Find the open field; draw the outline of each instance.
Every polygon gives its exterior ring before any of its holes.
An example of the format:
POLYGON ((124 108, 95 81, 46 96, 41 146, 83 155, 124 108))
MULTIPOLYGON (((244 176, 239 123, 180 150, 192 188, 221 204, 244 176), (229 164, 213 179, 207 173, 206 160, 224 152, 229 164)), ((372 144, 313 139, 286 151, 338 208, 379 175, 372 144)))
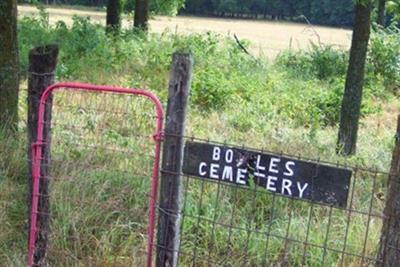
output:
MULTIPOLYGON (((283 22, 262 21, 229 19, 189 17, 181 16, 177 17, 155 16, 150 22, 151 31, 158 32, 168 31, 182 33, 203 33, 208 31, 212 31, 220 34, 233 36, 234 33, 241 39, 247 39, 251 41, 251 49, 253 54, 258 55, 264 55, 270 58, 274 57, 281 51, 290 47, 294 49, 302 49, 307 47, 310 42, 319 43, 319 38, 321 43, 337 46, 345 49, 349 48, 351 40, 351 30, 338 28, 317 26, 311 28, 306 24, 283 22)), ((61 20, 71 25, 73 15, 85 16, 89 16, 92 21, 105 24, 105 12, 58 8, 51 7, 47 9, 51 23, 61 20)), ((19 16, 33 15, 39 11, 35 7, 27 6, 19 6, 19 16)), ((131 27, 132 23, 132 18, 125 17, 123 24, 124 27, 131 27)))

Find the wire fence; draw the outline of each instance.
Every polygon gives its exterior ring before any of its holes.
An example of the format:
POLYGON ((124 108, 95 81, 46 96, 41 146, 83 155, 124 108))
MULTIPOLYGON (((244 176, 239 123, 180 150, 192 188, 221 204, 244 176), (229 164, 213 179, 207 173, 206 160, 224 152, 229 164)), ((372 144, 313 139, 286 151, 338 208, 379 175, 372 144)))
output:
POLYGON ((154 104, 145 98, 141 98, 136 95, 79 91, 68 89, 61 89, 53 94, 52 101, 46 101, 47 108, 52 108, 51 117, 44 122, 45 127, 50 126, 51 138, 46 140, 43 148, 50 147, 51 160, 47 162, 42 161, 41 167, 39 203, 37 213, 37 241, 33 250, 36 258, 34 266, 145 266, 148 257, 149 217, 150 207, 149 203, 152 173, 155 160, 154 141, 156 114, 154 104), (41 245, 44 239, 49 239, 46 245, 41 245), (48 221, 49 227, 42 223, 48 221), (38 259, 40 254, 45 256, 38 259))
MULTIPOLYGON (((222 170, 214 172, 218 177, 210 179, 213 171, 208 162, 197 166, 199 174, 208 172, 202 176, 190 173, 185 166, 182 172, 172 173, 181 177, 181 198, 179 210, 168 210, 157 204, 157 216, 170 216, 178 218, 180 232, 176 247, 172 251, 159 242, 153 246, 153 250, 166 250, 177 255, 177 266, 386 266, 380 254, 381 233, 384 220, 399 220, 396 214, 384 214, 390 173, 361 167, 355 167, 271 151, 261 150, 184 136, 172 136, 176 138, 182 138, 187 147, 194 143, 219 148, 226 153, 227 149, 241 152, 250 159, 243 163, 235 156, 224 155, 226 161, 235 166, 232 173, 222 170), (283 182, 278 186, 273 186, 261 175, 255 155, 269 155, 286 160, 285 171, 293 170, 288 160, 314 165, 317 171, 314 178, 326 167, 351 172, 342 196, 317 198, 312 194, 309 198, 299 184, 297 193, 283 182), (239 164, 248 171, 240 179, 239 164)), ((38 239, 46 237, 49 241, 45 247, 35 246, 35 252, 45 251, 45 263, 39 261, 36 266, 133 266, 145 266, 148 258, 155 259, 146 248, 150 243, 148 230, 150 206, 149 201, 154 159, 154 122, 157 118, 152 103, 132 95, 121 95, 103 92, 95 94, 81 91, 59 90, 52 98, 52 117, 44 123, 51 128, 51 137, 42 147, 51 146, 51 162, 41 162, 42 171, 48 167, 48 172, 40 177, 41 185, 47 180, 49 188, 39 195, 41 200, 37 214, 38 220, 49 219, 50 227, 37 228, 38 239), (43 211, 43 199, 49 199, 49 211, 43 211)), ((398 244, 385 244, 385 250, 400 251, 398 244)), ((328 179, 323 184, 328 188, 337 186, 336 182, 328 179)), ((186 164, 190 155, 186 149, 184 157, 186 164)), ((200 149, 193 152, 200 157, 202 153, 200 149)), ((167 227, 158 224, 159 232, 167 227)), ((163 168, 162 174, 171 172, 163 168)), ((170 199, 174 197, 171 190, 170 199)))
POLYGON ((158 212, 180 217, 180 243, 177 251, 179 266, 371 266, 382 263, 378 253, 383 220, 385 219, 383 212, 389 174, 380 171, 323 162, 319 160, 312 161, 303 157, 227 145, 206 140, 201 140, 191 137, 184 137, 186 144, 193 141, 216 146, 250 151, 255 154, 271 154, 279 158, 286 157, 301 161, 310 162, 320 166, 329 166, 349 170, 353 173, 349 184, 347 201, 344 206, 327 203, 316 202, 308 199, 292 197, 266 189, 265 185, 257 182, 255 170, 250 171, 247 184, 240 185, 219 179, 207 179, 198 175, 189 175, 182 173, 182 210, 177 213, 171 210, 160 210, 158 212))

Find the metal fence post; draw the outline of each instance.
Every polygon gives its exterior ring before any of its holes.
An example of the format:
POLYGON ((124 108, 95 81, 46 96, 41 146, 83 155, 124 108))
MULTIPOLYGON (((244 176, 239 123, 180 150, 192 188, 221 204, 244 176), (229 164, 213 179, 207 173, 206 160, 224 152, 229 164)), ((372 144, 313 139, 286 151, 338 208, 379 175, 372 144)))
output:
POLYGON ((390 167, 388 190, 384 212, 385 217, 383 224, 380 243, 379 255, 378 259, 381 261, 377 262, 376 266, 400 266, 400 114, 398 117, 396 137, 395 145, 392 156, 391 169, 390 167))
MULTIPOLYGON (((49 161, 50 161, 50 134, 51 108, 51 98, 46 106, 45 115, 45 120, 43 144, 34 144, 37 136, 37 127, 39 102, 42 94, 48 86, 54 83, 54 72, 56 68, 59 49, 57 45, 49 45, 34 48, 29 52, 28 89, 28 110, 27 119, 29 174, 28 179, 28 206, 30 211, 32 196, 32 146, 36 146, 35 149, 43 149, 43 158, 41 164, 41 177, 47 178, 49 161)), ((37 218, 37 227, 36 234, 37 238, 36 245, 36 250, 34 254, 33 263, 36 266, 45 266, 48 241, 49 220, 48 215, 49 204, 48 193, 48 179, 40 179, 40 193, 37 218)), ((29 230, 31 224, 29 215, 29 230)))
POLYGON ((156 261, 156 266, 176 266, 180 239, 179 235, 180 221, 181 195, 181 178, 180 174, 182 170, 183 157, 185 120, 192 73, 193 60, 191 54, 175 53, 173 56, 171 74, 170 72, 169 92, 165 126, 165 137, 163 147, 162 170, 161 179, 159 204, 160 208, 158 226, 157 256, 156 261))

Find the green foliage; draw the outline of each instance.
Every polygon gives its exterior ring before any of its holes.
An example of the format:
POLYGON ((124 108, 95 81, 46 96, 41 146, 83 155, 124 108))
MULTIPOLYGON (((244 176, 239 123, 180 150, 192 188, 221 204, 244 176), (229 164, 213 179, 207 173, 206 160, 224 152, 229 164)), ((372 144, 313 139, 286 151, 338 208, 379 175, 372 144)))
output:
POLYGON ((335 125, 339 120, 339 115, 340 109, 343 93, 344 81, 339 79, 332 79, 329 90, 325 90, 319 95, 314 96, 311 101, 314 108, 313 113, 314 111, 313 117, 316 118, 316 121, 322 123, 322 125, 335 125))
POLYGON ((387 1, 386 5, 387 7, 388 13, 393 16, 393 20, 399 22, 400 20, 400 0, 390 0, 392 1, 387 1))
POLYGON ((277 58, 278 63, 293 70, 298 74, 305 75, 309 77, 315 77, 322 80, 323 79, 344 75, 346 71, 346 66, 348 59, 347 53, 342 50, 336 49, 332 46, 324 45, 319 46, 312 43, 310 49, 303 51, 286 51, 279 55, 278 60, 277 58))
MULTIPOLYGON (((147 35, 139 33, 135 34, 128 30, 115 37, 105 36, 103 26, 92 24, 88 18, 74 17, 73 24, 69 30, 63 22, 58 22, 55 26, 49 27, 46 15, 42 14, 39 18, 23 18, 20 24, 19 31, 21 38, 21 54, 23 69, 27 68, 27 54, 30 48, 46 43, 58 43, 60 47, 60 60, 61 64, 57 70, 59 77, 71 79, 81 79, 89 81, 95 81, 99 79, 99 73, 105 76, 111 73, 122 72, 126 79, 126 86, 141 86, 145 84, 154 90, 161 91, 160 95, 165 95, 166 80, 171 56, 175 50, 182 50, 191 51, 196 59, 192 95, 192 100, 196 108, 201 110, 218 109, 232 101, 235 96, 248 94, 249 90, 245 90, 243 80, 247 80, 250 75, 258 76, 263 69, 253 70, 255 61, 240 51, 235 42, 211 33, 177 37, 169 33, 147 35), (154 76, 154 72, 161 74, 154 76)), ((256 77, 256 82, 260 79, 256 77)))
MULTIPOLYGON (((259 126, 249 123, 249 117, 258 117, 261 112, 263 119, 273 120, 279 118, 292 121, 296 126, 335 125, 338 121, 341 100, 348 58, 348 53, 330 46, 321 46, 313 44, 305 51, 286 51, 279 56, 276 65, 268 67, 267 63, 260 59, 256 60, 244 53, 233 40, 212 33, 177 36, 168 32, 160 34, 149 34, 133 33, 129 30, 123 31, 118 36, 110 37, 105 34, 102 26, 91 23, 88 18, 74 17, 73 25, 69 28, 60 21, 54 26, 48 26, 47 16, 44 12, 39 18, 23 18, 19 26, 22 64, 25 69, 28 50, 33 46, 51 42, 61 45, 59 65, 57 72, 59 79, 79 80, 100 83, 110 83, 110 80, 127 87, 147 87, 157 92, 160 97, 165 98, 169 68, 172 53, 177 50, 193 52, 195 60, 191 99, 192 108, 202 112, 229 110, 233 106, 247 106, 246 111, 237 117, 237 122, 231 121, 233 126, 244 131, 249 128, 259 126)), ((372 98, 387 98, 387 92, 382 84, 388 85, 398 78, 393 58, 397 59, 392 39, 386 39, 387 34, 379 33, 372 40, 365 89, 365 98, 362 109, 364 116, 379 111, 372 98), (392 46, 386 46, 388 41, 392 46)), ((245 41, 244 46, 250 45, 245 41)))
POLYGON ((370 48, 368 56, 368 61, 372 68, 373 75, 379 75, 383 80, 386 87, 394 91, 400 88, 400 29, 393 25, 389 27, 385 28, 376 27, 371 36, 370 44, 370 48))
MULTIPOLYGON (((179 36, 167 32, 157 34, 123 31, 117 36, 107 36, 103 27, 92 23, 89 19, 75 17, 71 28, 59 21, 55 26, 49 25, 46 13, 39 17, 21 19, 19 30, 22 67, 27 68, 27 52, 34 46, 51 42, 60 44, 60 51, 57 80, 71 80, 151 89, 166 102, 168 75, 172 53, 177 50, 193 52, 195 60, 187 133, 220 141, 244 144, 254 147, 324 158, 333 162, 339 159, 335 154, 336 130, 327 126, 336 124, 343 90, 347 56, 344 52, 328 47, 311 46, 309 51, 283 53, 275 64, 269 64, 262 59, 254 59, 242 52, 233 40, 210 33, 179 36)), ((62 108, 54 112, 62 122, 53 128, 53 170, 62 174, 66 172, 60 165, 71 167, 73 183, 56 183, 52 185, 52 214, 66 216, 52 225, 52 232, 60 237, 52 240, 52 245, 76 256, 82 266, 91 265, 99 257, 105 265, 140 266, 144 263, 125 264, 128 257, 136 257, 135 250, 140 242, 145 243, 142 234, 146 230, 131 222, 138 221, 143 226, 146 220, 149 179, 132 179, 134 167, 150 167, 148 158, 142 156, 143 139, 129 138, 129 126, 136 130, 135 135, 145 129, 150 130, 149 121, 144 118, 130 117, 120 120, 110 114, 107 119, 96 110, 98 98, 85 102, 86 109, 69 110, 81 120, 74 120, 59 113, 70 104, 79 105, 78 100, 68 96, 56 96, 53 101, 61 101, 62 108), (97 149, 95 154, 85 146, 96 142, 124 149, 119 154, 118 150, 97 149), (63 129, 61 125, 79 122, 82 132, 77 133, 74 127, 63 129), (95 125, 101 126, 104 132, 99 132, 95 125), (69 143, 62 146, 56 139, 69 143), (125 150, 134 152, 128 158, 125 150), (71 142, 81 144, 72 147, 71 142), (130 172, 122 171, 123 166, 130 172)), ((231 231, 223 227, 213 227, 211 223, 198 222, 197 215, 212 222, 215 218, 223 225, 233 224, 241 228, 252 227, 259 232, 271 231, 275 236, 284 236, 290 220, 290 238, 303 240, 307 237, 315 244, 325 244, 327 225, 331 227, 329 241, 338 251, 342 249, 346 215, 342 210, 333 209, 332 216, 327 216, 330 208, 315 208, 312 217, 313 226, 308 232, 305 226, 310 218, 308 205, 260 192, 255 199, 252 190, 235 192, 217 183, 202 185, 201 180, 191 179, 189 188, 186 192, 185 218, 182 228, 182 248, 189 250, 195 245, 199 257, 210 257, 214 260, 226 259, 228 265, 241 266, 241 258, 251 259, 250 266, 260 266, 265 248, 265 239, 250 238, 245 231, 231 231), (277 207, 271 215, 272 202, 277 207), (242 244, 249 244, 245 250, 242 244), (202 205, 197 204, 201 197, 202 205)), ((0 261, 7 266, 20 266, 26 252, 26 223, 25 188, 22 184, 26 176, 25 144, 0 134, 0 178, 0 214, 0 223, 6 229, 0 232, 0 261), (5 166, 3 158, 11 158, 11 165, 5 166)), ((392 133, 383 123, 376 128, 360 125, 360 154, 353 161, 369 167, 375 166, 387 170, 393 138, 392 133)), ((362 115, 378 113, 380 104, 390 101, 391 93, 383 86, 382 75, 373 75, 375 66, 369 63, 362 115)), ((362 246, 365 222, 362 218, 353 217, 347 240, 350 247, 362 246)), ((372 179, 362 177, 356 181, 366 184, 354 190, 354 207, 366 211, 371 204, 363 189, 372 187, 372 179)), ((271 265, 281 264, 282 244, 278 238, 271 238, 268 250, 271 265)), ((380 224, 370 226, 367 255, 375 255, 375 242, 379 242, 380 224)), ((308 266, 319 266, 323 250, 309 248, 310 255, 304 263, 308 266)), ((288 246, 291 260, 288 265, 301 265, 302 253, 294 246, 288 246)), ((326 265, 336 266, 341 258, 334 253, 326 255, 326 265)), ((54 266, 67 265, 65 254, 50 259, 54 266)), ((107 99, 102 106, 111 110, 120 111, 113 101, 107 99)), ((145 109, 128 100, 120 106, 130 105, 133 110, 140 112, 145 109)), ((182 265, 190 265, 189 259, 182 254, 182 265)), ((359 263, 349 258, 345 263, 350 266, 359 263)), ((374 124, 369 117, 362 122, 374 124)), ((383 186, 374 188, 380 193, 383 186)), ((19 106, 26 107, 25 100, 19 106)))
MULTIPOLYGON (((185 0, 154 0, 150 2, 150 12, 154 14, 169 15, 176 15, 179 9, 183 7, 185 3, 185 0)), ((59 0, 55 1, 51 0, 18 0, 19 3, 34 4, 45 4, 49 3, 61 5, 82 6, 88 6, 101 8, 105 9, 107 5, 108 1, 106 0, 95 0, 97 1, 89 0, 59 0)), ((126 13, 130 13, 134 11, 135 7, 135 0, 120 0, 120 6, 126 13)))
MULTIPOLYGON (((150 1, 149 5, 150 11, 152 14, 165 15, 175 16, 178 12, 179 9, 184 6, 185 0, 153 0, 155 1, 150 1)), ((135 0, 124 0, 123 4, 124 10, 126 13, 130 13, 134 12, 135 6, 135 0)))
POLYGON ((0 177, 9 177, 14 181, 25 182, 26 174, 25 170, 27 165, 25 160, 21 160, 25 158, 25 146, 17 139, 25 137, 22 135, 25 133, 13 133, 11 134, 2 127, 0 127, 0 177))
MULTIPOLYGON (((311 93, 306 106, 290 103, 289 108, 283 109, 287 112, 294 108, 293 113, 302 114, 297 116, 297 121, 304 125, 312 125, 316 122, 319 125, 334 125, 338 122, 341 102, 343 94, 345 77, 348 61, 348 53, 329 46, 319 46, 312 44, 308 50, 304 51, 286 51, 280 54, 277 59, 277 64, 283 68, 293 77, 301 77, 306 80, 312 81, 317 78, 320 82, 318 86, 322 89, 317 91, 305 84, 304 92, 311 93)), ((374 103, 376 98, 385 99, 390 95, 389 91, 395 87, 399 78, 398 61, 398 45, 392 35, 387 34, 388 31, 392 32, 394 29, 380 30, 373 34, 367 65, 366 76, 364 90, 364 97, 361 110, 362 116, 380 111, 380 106, 374 103)), ((396 41, 399 35, 394 35, 396 41)), ((300 83, 296 87, 301 88, 300 83)))
POLYGON ((27 193, 26 187, 27 175, 26 145, 23 141, 26 137, 26 132, 18 132, 11 135, 6 132, 1 126, 0 129, 0 223, 2 226, 2 230, 0 233, 0 261, 6 266, 22 266, 26 263, 23 261, 26 250, 26 237, 27 205, 26 207, 27 193), (11 261, 14 264, 6 264, 11 261))
POLYGON ((185 3, 185 0, 153 0, 155 1, 150 1, 150 9, 151 9, 153 13, 157 14, 170 15, 176 15, 181 7, 183 7, 185 3))
MULTIPOLYGON (((150 2, 150 10, 152 14, 175 15, 180 12, 197 15, 207 15, 227 17, 239 17, 277 19, 297 21, 304 22, 305 15, 311 23, 316 24, 344 26, 353 26, 354 6, 355 0, 341 0, 331 1, 325 0, 321 1, 317 0, 303 0, 299 1, 291 0, 282 1, 276 0, 251 0, 247 1, 233 0, 155 0, 150 2)), ((107 0, 56 0, 57 4, 85 6, 93 6, 103 8, 107 5, 107 0)), ((388 15, 395 21, 400 22, 400 0, 391 0, 386 3, 388 15)), ((125 12, 130 13, 134 11, 135 5, 135 0, 120 0, 125 12)), ((39 3, 44 4, 49 2, 54 4, 56 1, 40 0, 19 0, 19 3, 24 3, 35 4, 39 3)), ((362 0, 362 2, 370 2, 370 0, 362 0)))

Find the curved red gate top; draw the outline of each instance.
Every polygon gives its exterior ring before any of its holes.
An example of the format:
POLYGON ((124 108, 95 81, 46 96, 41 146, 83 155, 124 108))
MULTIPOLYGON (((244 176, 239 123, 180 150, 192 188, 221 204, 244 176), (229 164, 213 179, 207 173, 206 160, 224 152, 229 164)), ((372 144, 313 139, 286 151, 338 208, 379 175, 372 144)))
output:
POLYGON ((147 251, 147 266, 150 267, 152 264, 152 256, 154 235, 156 199, 158 183, 160 155, 160 145, 162 140, 163 112, 162 104, 156 96, 150 92, 140 89, 132 89, 109 86, 96 85, 80 83, 65 82, 63 83, 57 83, 48 87, 41 96, 39 105, 37 135, 36 142, 32 146, 32 195, 30 217, 31 225, 29 230, 28 261, 28 267, 34 266, 34 261, 35 246, 37 235, 37 220, 39 196, 39 182, 41 173, 40 162, 42 155, 42 151, 41 146, 44 144, 43 135, 45 119, 45 106, 51 92, 60 89, 68 89, 89 91, 96 92, 108 92, 122 94, 140 95, 149 99, 154 105, 156 109, 156 130, 153 137, 155 141, 154 154, 154 160, 152 173, 149 206, 149 221, 147 231, 148 236, 147 251))

